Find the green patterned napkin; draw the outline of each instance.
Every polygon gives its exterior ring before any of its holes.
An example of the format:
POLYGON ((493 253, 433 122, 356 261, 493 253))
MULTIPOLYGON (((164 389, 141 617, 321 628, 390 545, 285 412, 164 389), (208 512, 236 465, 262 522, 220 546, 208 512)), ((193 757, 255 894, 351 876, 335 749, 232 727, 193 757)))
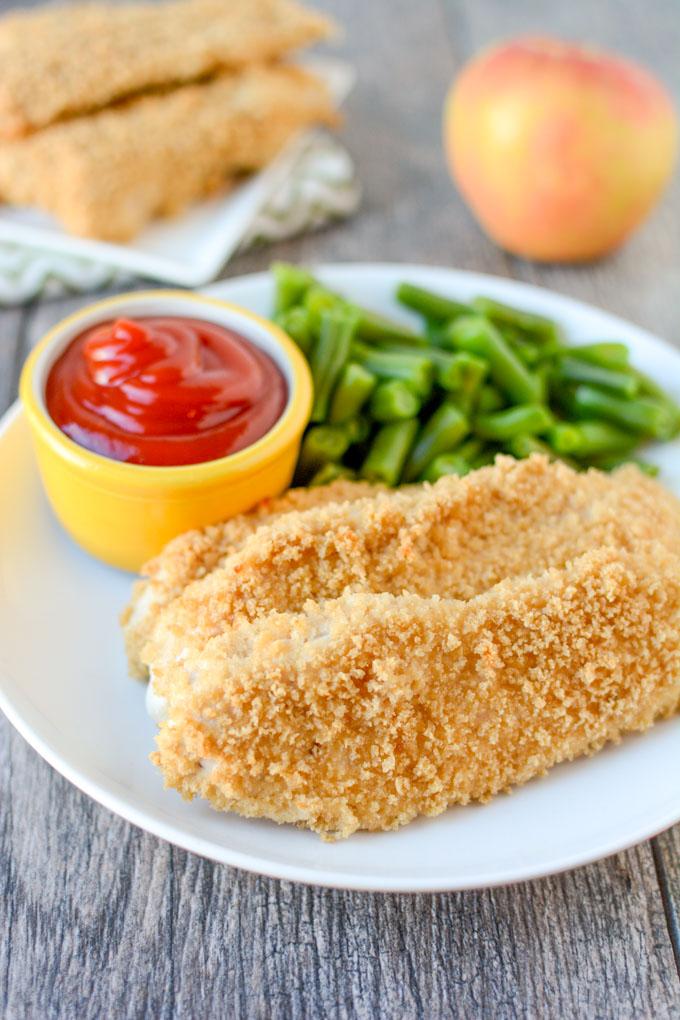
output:
MULTIPOLYGON (((292 172, 268 199, 242 238, 238 251, 244 251, 259 245, 292 237, 352 215, 358 207, 361 193, 352 159, 338 140, 321 131, 309 135, 292 172)), ((37 297, 54 297, 70 293, 85 293, 115 285, 130 283, 134 278, 131 274, 98 262, 17 244, 0 242, 0 304, 5 307, 20 304, 37 297)))

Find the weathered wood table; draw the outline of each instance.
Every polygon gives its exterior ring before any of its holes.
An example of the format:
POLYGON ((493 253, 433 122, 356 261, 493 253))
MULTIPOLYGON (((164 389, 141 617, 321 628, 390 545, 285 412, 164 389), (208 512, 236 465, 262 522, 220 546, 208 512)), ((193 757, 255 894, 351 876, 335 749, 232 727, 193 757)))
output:
MULTIPOLYGON (((626 853, 575 872, 514 888, 450 895, 373 895, 321 890, 260 878, 199 859, 147 835, 100 808, 49 768, 2 719, 0 726, 0 1014, 12 1020, 136 1018, 394 1018, 680 1018, 680 827, 626 853)), ((396 260, 448 265, 524 279, 593 302, 680 343, 680 188, 677 181, 649 222, 619 254, 600 264, 583 268, 537 267, 506 256, 482 236, 451 187, 444 165, 440 140, 441 104, 449 79, 469 54, 496 37, 537 29, 595 41, 644 60, 680 95, 680 11, 675 0, 609 0, 540 4, 532 0, 420 0, 326 0, 348 29, 341 50, 356 64, 360 80, 349 106, 344 138, 358 161, 366 197, 360 214, 348 224, 233 262, 226 276, 261 268, 274 256, 297 260, 396 260)), ((0 314, 0 411, 14 399, 22 360, 44 329, 87 299, 35 303, 0 314)))

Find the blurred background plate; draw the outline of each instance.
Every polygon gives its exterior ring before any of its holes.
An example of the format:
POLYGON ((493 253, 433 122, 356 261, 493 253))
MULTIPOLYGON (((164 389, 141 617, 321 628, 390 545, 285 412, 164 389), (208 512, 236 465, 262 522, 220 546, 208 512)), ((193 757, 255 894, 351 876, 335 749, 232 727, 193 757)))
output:
MULTIPOLYGON (((74 546, 54 520, 43 498, 22 413, 16 406, 6 415, 0 436, 0 476, 13 482, 0 488, 0 707, 30 744, 60 772, 100 803, 137 825, 173 843, 217 861, 282 878, 338 887, 403 891, 481 887, 533 878, 589 862, 645 839, 680 820, 680 787, 676 779, 680 718, 672 719, 595 756, 557 767, 550 774, 484 806, 457 807, 436 818, 419 820, 394 833, 356 835, 341 843, 325 844, 309 831, 216 813, 202 802, 186 803, 166 789, 147 757, 153 745, 154 727, 144 711, 145 686, 127 677, 117 616, 129 596, 132 577, 100 565, 74 546)), ((481 293, 558 319, 573 340, 618 339, 629 345, 634 362, 680 397, 680 353, 645 331, 594 308, 544 290, 510 281, 450 270, 403 265, 343 265, 318 270, 322 280, 358 302, 404 320, 391 299, 397 283, 405 279, 463 300, 481 293)), ((216 284, 209 292, 267 315, 274 289, 267 273, 216 284)), ((661 480, 680 495, 680 441, 646 452, 662 469, 661 480)))
MULTIPOLYGON (((239 186, 193 206, 180 215, 153 223, 132 241, 123 245, 75 237, 65 232, 53 218, 36 210, 0 205, 0 241, 87 260, 130 273, 183 286, 200 286, 212 280, 245 238, 258 213, 269 198, 293 172, 307 144, 310 133, 304 132, 291 142, 271 164, 239 186)), ((326 57, 305 59, 299 62, 325 80, 339 107, 354 85, 355 73, 350 64, 326 57)), ((71 271, 77 278, 81 275, 77 267, 71 271)))

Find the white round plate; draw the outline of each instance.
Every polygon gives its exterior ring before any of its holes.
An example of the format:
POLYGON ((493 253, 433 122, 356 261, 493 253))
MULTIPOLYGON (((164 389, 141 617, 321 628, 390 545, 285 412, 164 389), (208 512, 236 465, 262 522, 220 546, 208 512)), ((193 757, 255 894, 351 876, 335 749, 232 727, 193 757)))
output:
MULTIPOLYGON (((147 757, 153 746, 154 728, 144 709, 144 686, 127 677, 117 617, 128 597, 132 578, 96 562, 72 544, 52 517, 42 493, 22 412, 16 406, 4 417, 0 437, 0 707, 26 739, 55 768, 93 798, 135 824, 175 844, 220 862, 285 879, 346 888, 405 891, 462 889, 495 885, 541 876, 597 859, 647 838, 680 820, 680 784, 677 771, 680 717, 664 723, 594 757, 557 767, 548 775, 486 805, 452 809, 438 818, 417 821, 394 833, 357 835, 337 844, 325 844, 311 832, 215 812, 202 802, 186 803, 166 789, 147 757)), ((318 275, 328 284, 369 307, 408 320, 395 306, 392 296, 399 280, 410 280, 462 300, 482 293, 556 318, 574 340, 617 339, 629 344, 635 362, 680 398, 680 353, 641 329, 573 300, 511 281, 447 270, 403 265, 342 265, 325 267, 318 275)), ((224 282, 210 291, 266 315, 271 308, 272 286, 267 273, 224 282)), ((676 441, 649 454, 662 468, 662 480, 680 495, 680 443, 676 441)))

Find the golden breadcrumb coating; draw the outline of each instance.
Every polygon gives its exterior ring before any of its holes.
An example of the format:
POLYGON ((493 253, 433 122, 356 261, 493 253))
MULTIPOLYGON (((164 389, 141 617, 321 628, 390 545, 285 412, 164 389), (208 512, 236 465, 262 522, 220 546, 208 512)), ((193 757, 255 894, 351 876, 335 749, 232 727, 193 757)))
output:
POLYGON ((500 456, 495 465, 467 476, 341 504, 290 512, 256 529, 216 570, 191 584, 163 610, 142 656, 151 669, 154 693, 167 705, 153 757, 168 784, 187 797, 204 796, 217 808, 306 826, 329 838, 345 837, 358 829, 389 829, 456 804, 483 799, 539 775, 558 762, 588 753, 677 710, 680 703, 680 502, 632 466, 609 476, 593 470, 583 475, 538 456, 519 462, 500 456))
POLYGON ((336 116, 327 87, 318 77, 295 66, 248 67, 240 74, 223 74, 209 81, 135 99, 89 116, 58 123, 22 140, 0 145, 0 196, 11 204, 34 206, 55 216, 70 233, 122 242, 136 236, 153 218, 173 215, 223 186, 233 175, 265 166, 299 130, 316 123, 334 123, 336 116))
POLYGON ((611 477, 596 471, 578 474, 562 463, 552 464, 543 456, 520 461, 500 456, 495 464, 462 478, 448 477, 431 486, 418 486, 344 504, 332 504, 288 514, 256 530, 217 570, 189 585, 160 615, 141 659, 155 668, 181 655, 187 633, 205 642, 241 616, 251 620, 274 611, 300 611, 307 600, 333 599, 347 592, 407 593, 469 599, 506 578, 563 566, 568 560, 600 545, 633 550, 640 541, 657 537, 672 550, 680 548, 680 504, 634 466, 622 469, 611 477))
POLYGON ((167 783, 185 797, 204 796, 215 808, 307 826, 327 838, 345 837, 358 830, 394 829, 420 815, 436 815, 451 805, 483 800, 541 774, 556 763, 592 752, 677 710, 680 697, 680 558, 659 544, 641 542, 634 551, 604 547, 585 553, 562 568, 505 580, 468 601, 414 595, 354 594, 228 627, 206 643, 200 634, 187 632, 183 660, 158 670, 153 685, 169 703, 169 716, 160 728, 154 760, 167 783))
POLYGON ((0 19, 0 138, 16 137, 70 115, 92 111, 119 99, 153 87, 183 83, 217 71, 267 61, 328 36, 334 29, 329 19, 290 0, 176 0, 172 2, 111 5, 99 3, 41 7, 35 10, 14 12, 0 19))
POLYGON ((178 596, 190 582, 203 577, 222 564, 227 557, 236 551, 256 529, 285 513, 365 498, 382 490, 382 486, 366 482, 357 482, 340 479, 326 486, 289 490, 280 497, 264 500, 249 512, 201 529, 186 532, 170 542, 161 553, 142 567, 143 578, 134 585, 131 601, 121 616, 131 675, 144 678, 148 672, 140 657, 141 650, 151 635, 162 608, 178 596))

